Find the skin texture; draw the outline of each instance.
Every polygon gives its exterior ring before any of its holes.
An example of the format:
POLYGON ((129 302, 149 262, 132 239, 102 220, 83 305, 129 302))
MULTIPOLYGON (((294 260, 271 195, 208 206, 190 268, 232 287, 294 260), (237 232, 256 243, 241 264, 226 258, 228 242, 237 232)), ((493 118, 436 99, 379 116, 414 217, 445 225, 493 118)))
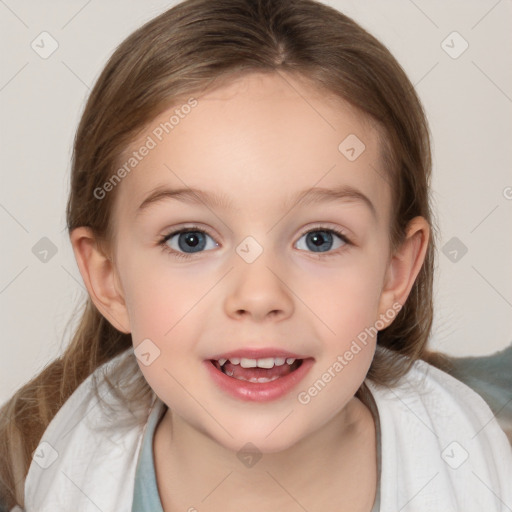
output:
MULTIPOLYGON (((389 240, 391 191, 381 166, 378 133, 366 119, 341 99, 330 97, 288 74, 255 74, 244 76, 217 90, 197 98, 198 104, 118 185, 114 216, 116 235, 112 261, 100 251, 89 228, 77 228, 70 236, 80 270, 95 305, 117 329, 131 333, 135 348, 148 337, 161 353, 149 366, 138 363, 149 384, 170 409, 157 427, 154 442, 155 464, 160 495, 165 510, 185 510, 194 506, 199 510, 300 510, 298 503, 309 510, 370 510, 375 496, 376 480, 375 426, 369 410, 354 395, 366 376, 375 351, 374 338, 306 405, 299 403, 297 393, 308 389, 347 350, 358 334, 406 299, 423 262, 429 234, 428 224, 419 216, 411 221, 404 244, 392 255, 389 240), (213 385, 201 362, 215 355, 238 348, 276 347, 311 356, 316 362, 302 383, 286 396, 268 403, 243 402, 228 395, 213 385), (167 199, 154 203, 137 216, 137 208, 152 190, 161 185, 177 188, 191 187, 223 194, 233 203, 229 208, 167 199), (193 224, 208 232, 205 249, 184 260, 162 250, 158 243, 163 236, 193 224), (361 200, 350 198, 299 205, 290 202, 299 192, 312 187, 332 188, 347 185, 361 191, 374 205, 375 213, 361 200), (333 233, 332 244, 314 253, 304 232, 314 228, 321 237, 325 229, 340 229, 350 242, 346 244, 333 233), (355 161, 349 161, 337 148, 349 134, 355 134, 367 147, 355 161), (235 251, 248 235, 255 239, 263 252, 250 264, 235 251), (249 441, 263 454, 259 462, 249 469, 235 455, 249 441)), ((131 146, 129 152, 138 149, 153 129, 172 115, 175 106, 157 117, 131 146)), ((166 246, 179 251, 177 234, 166 246)))

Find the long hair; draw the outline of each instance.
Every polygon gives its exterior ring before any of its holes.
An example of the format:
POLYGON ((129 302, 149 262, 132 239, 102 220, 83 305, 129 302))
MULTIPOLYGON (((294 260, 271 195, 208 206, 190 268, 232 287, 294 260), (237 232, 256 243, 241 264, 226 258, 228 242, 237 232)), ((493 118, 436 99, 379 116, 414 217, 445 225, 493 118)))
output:
MULTIPOLYGON (((349 102, 380 128, 383 160, 393 196, 393 216, 389 234, 392 248, 396 248, 404 238, 406 225, 414 216, 423 216, 432 227, 429 193, 431 158, 428 125, 418 96, 403 70, 387 48, 351 19, 333 8, 313 0, 185 0, 143 25, 118 46, 99 77, 88 99, 75 136, 67 211, 68 233, 80 226, 90 227, 107 254, 116 235, 112 217, 116 188, 99 201, 94 191, 109 180, 121 164, 123 152, 135 138, 159 113, 187 98, 226 84, 231 79, 250 72, 291 73, 310 81, 314 86, 349 102)), ((52 418, 73 392, 98 366, 131 347, 131 336, 117 331, 87 298, 79 325, 64 353, 16 392, 0 411, 0 495, 9 508, 17 503, 23 505, 23 486, 33 453, 52 418)), ((389 384, 405 373, 416 359, 423 357, 433 318, 432 292, 434 256, 434 244, 431 236, 423 265, 406 302, 389 327, 379 332, 377 344, 390 351, 377 350, 368 374, 375 382, 389 384)), ((132 356, 119 371, 134 375, 131 387, 115 390, 127 407, 135 400, 146 400, 151 390, 132 356)))

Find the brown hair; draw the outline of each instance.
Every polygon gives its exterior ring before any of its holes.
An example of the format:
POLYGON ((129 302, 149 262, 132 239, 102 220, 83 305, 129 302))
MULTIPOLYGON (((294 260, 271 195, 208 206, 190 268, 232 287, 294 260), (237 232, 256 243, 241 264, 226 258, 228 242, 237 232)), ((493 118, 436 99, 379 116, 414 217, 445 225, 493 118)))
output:
MULTIPOLYGON (((186 0, 151 20, 128 37, 114 52, 91 92, 75 136, 69 198, 67 206, 67 226, 70 234, 78 226, 90 226, 107 253, 115 234, 112 217, 116 189, 99 201, 93 192, 111 177, 119 164, 122 153, 149 122, 180 98, 221 86, 232 78, 251 72, 289 72, 309 81, 318 88, 346 100, 380 128, 387 179, 392 185, 394 212, 390 234, 393 249, 402 241, 408 220, 422 215, 432 227, 429 199, 431 160, 428 127, 420 102, 404 71, 386 48, 351 19, 333 8, 312 0, 186 0)), ((131 336, 118 331, 102 316, 88 297, 77 330, 64 353, 18 391, 1 409, 0 434, 0 496, 10 509, 17 502, 23 506, 23 485, 33 453, 52 418, 81 382, 99 366, 132 346, 131 336)), ((431 236, 424 263, 407 301, 390 326, 379 333, 377 344, 392 351, 377 351, 368 376, 376 382, 390 384, 407 371, 414 360, 423 356, 433 317, 432 294, 434 247, 431 236)), ((132 389, 124 389, 123 403, 128 407, 131 401, 148 399, 151 389, 131 356, 119 372, 135 376, 132 389)))

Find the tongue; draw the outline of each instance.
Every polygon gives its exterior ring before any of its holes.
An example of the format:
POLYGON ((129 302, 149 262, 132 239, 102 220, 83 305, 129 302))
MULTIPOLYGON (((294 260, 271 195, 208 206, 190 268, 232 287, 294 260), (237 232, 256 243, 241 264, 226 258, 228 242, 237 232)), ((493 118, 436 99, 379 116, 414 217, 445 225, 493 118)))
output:
POLYGON ((234 378, 242 377, 248 380, 254 377, 257 378, 263 377, 270 378, 277 376, 278 377, 283 377, 291 373, 291 369, 290 365, 286 363, 280 366, 275 366, 270 369, 266 369, 257 367, 253 368, 244 368, 240 365, 234 365, 228 360, 223 366, 224 373, 225 373, 234 378))

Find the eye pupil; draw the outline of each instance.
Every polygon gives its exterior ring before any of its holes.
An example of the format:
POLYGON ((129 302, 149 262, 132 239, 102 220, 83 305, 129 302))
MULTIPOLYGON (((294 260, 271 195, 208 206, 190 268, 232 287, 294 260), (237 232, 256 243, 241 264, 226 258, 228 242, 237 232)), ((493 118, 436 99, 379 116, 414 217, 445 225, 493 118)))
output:
POLYGON ((190 233, 187 237, 187 243, 190 245, 195 247, 198 243, 198 238, 194 235, 190 235, 190 233))

